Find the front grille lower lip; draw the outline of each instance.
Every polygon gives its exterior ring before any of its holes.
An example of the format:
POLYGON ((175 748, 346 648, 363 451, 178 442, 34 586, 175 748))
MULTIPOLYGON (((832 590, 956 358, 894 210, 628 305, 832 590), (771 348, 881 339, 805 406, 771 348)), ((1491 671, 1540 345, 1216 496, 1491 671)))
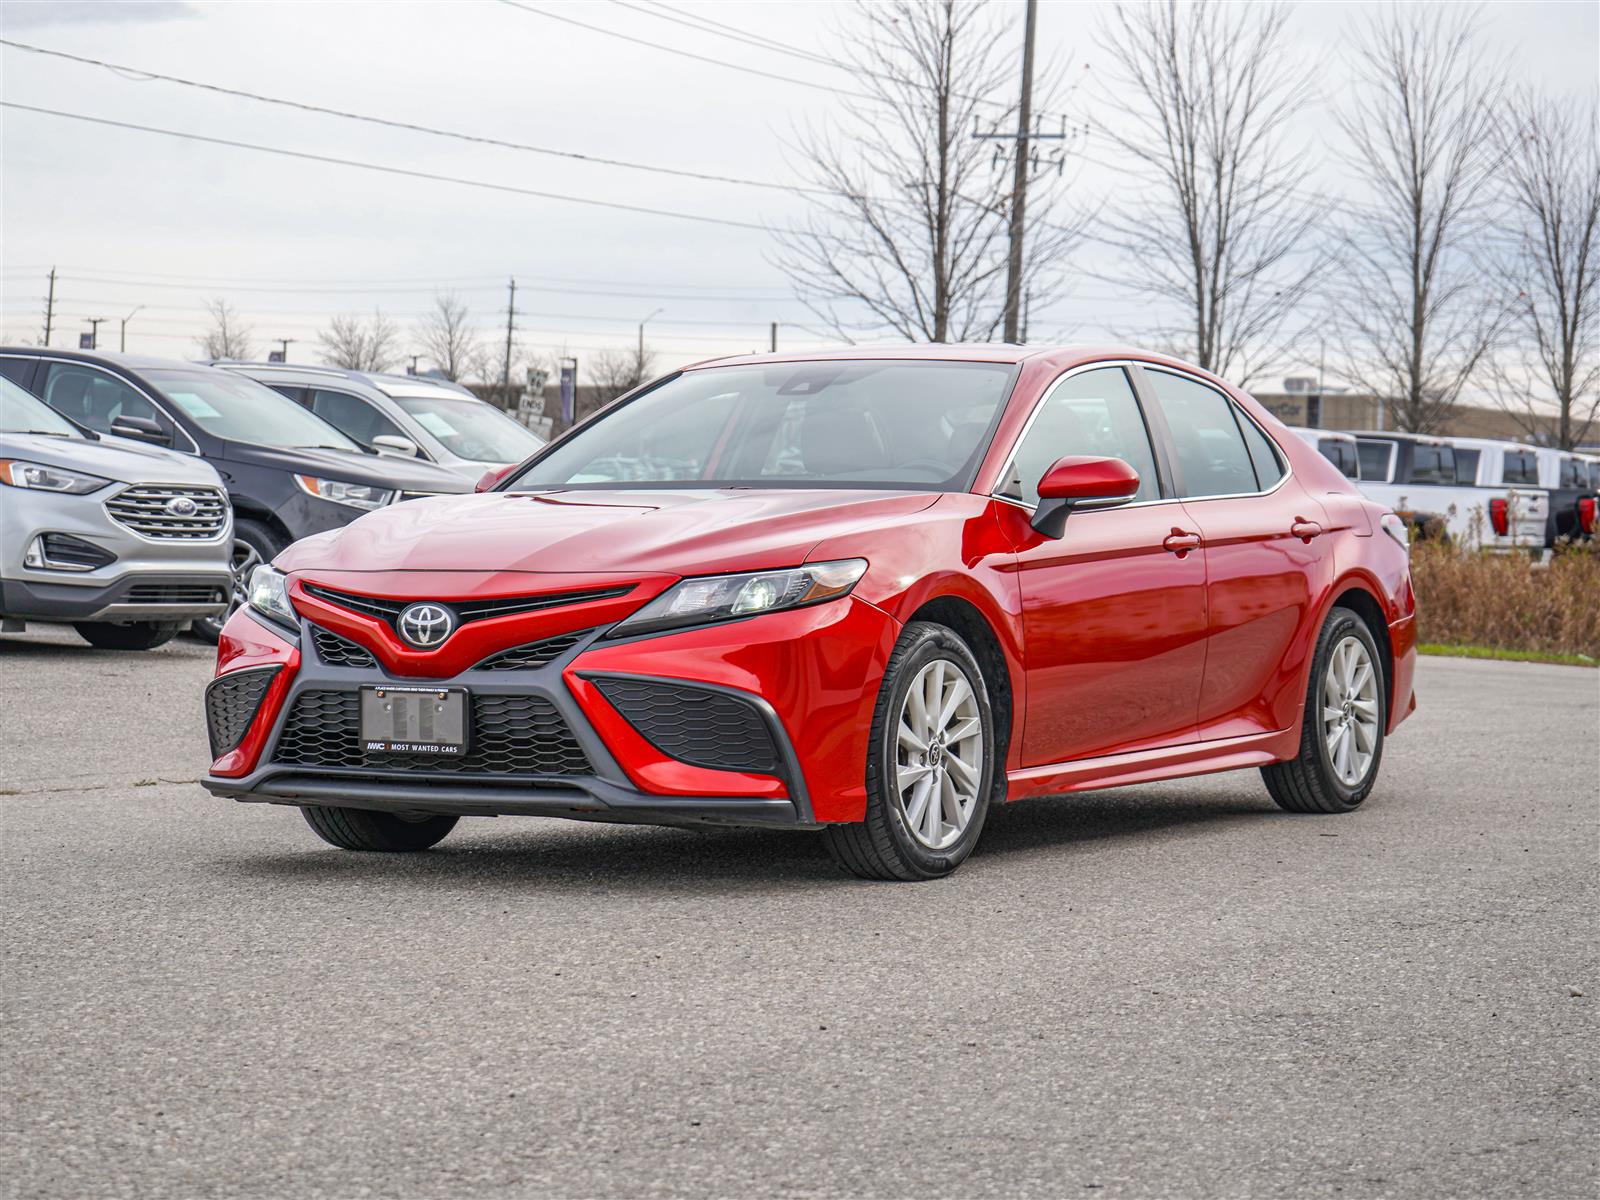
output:
POLYGON ((105 500, 104 506, 107 513, 115 522, 143 537, 154 540, 206 541, 219 537, 227 525, 228 502, 224 493, 216 488, 200 485, 131 485, 105 500), (176 514, 168 510, 168 504, 184 498, 192 502, 196 510, 192 513, 176 514))
POLYGON ((430 597, 407 600, 363 596, 345 592, 310 582, 302 582, 301 587, 309 596, 381 620, 393 627, 401 612, 411 604, 425 599, 446 605, 454 611, 462 624, 498 617, 545 610, 618 597, 631 592, 635 585, 630 584, 557 593, 478 600, 474 599, 458 600, 430 597))

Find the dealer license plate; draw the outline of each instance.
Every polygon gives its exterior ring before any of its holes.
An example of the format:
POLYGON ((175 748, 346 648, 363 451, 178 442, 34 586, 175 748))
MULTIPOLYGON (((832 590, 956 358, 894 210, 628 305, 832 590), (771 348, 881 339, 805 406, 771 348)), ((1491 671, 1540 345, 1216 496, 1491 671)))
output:
POLYGON ((467 740, 466 714, 468 693, 463 689, 387 686, 367 687, 360 690, 360 735, 365 752, 460 755, 465 753, 467 740))

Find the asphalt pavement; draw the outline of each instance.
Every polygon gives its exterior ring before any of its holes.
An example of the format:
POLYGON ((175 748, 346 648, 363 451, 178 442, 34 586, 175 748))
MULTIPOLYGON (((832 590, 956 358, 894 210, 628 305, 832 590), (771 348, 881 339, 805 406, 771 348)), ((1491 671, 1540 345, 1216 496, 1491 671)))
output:
POLYGON ((865 884, 840 875, 808 834, 624 828, 532 819, 467 820, 433 853, 412 857, 345 854, 319 843, 294 810, 211 799, 195 782, 207 765, 200 702, 211 654, 190 642, 142 655, 92 651, 66 632, 0 638, 0 899, 4 910, 0 1194, 22 1197, 1003 1196, 1466 1196, 1591 1197, 1597 1183, 1597 850, 1600 846, 1600 671, 1427 658, 1419 673, 1420 710, 1390 743, 1374 798, 1350 817, 1293 816, 1276 811, 1254 771, 1023 803, 994 815, 975 856, 950 880, 922 885, 865 884))

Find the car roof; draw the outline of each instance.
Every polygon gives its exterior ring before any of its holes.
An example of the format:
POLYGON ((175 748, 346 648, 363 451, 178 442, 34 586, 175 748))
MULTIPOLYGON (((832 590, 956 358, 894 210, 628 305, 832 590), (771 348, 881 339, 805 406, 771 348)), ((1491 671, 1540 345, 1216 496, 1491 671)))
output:
POLYGON ((847 360, 892 360, 978 362, 1014 364, 1036 359, 1061 358, 1088 361, 1106 358, 1135 358, 1169 363, 1195 370, 1193 366, 1171 358, 1125 345, 1103 344, 1019 345, 1012 343, 991 342, 987 343, 894 343, 874 345, 846 345, 801 351, 727 356, 699 361, 683 368, 691 370, 714 366, 779 364, 847 360))
POLYGON ((479 399, 467 389, 448 380, 427 376, 414 376, 362 371, 316 364, 280 363, 240 360, 215 360, 212 365, 253 375, 259 371, 283 377, 293 376, 333 378, 363 383, 388 396, 408 395, 479 399))
POLYGON ((1403 441, 1435 445, 1449 445, 1448 439, 1438 436, 1396 431, 1374 431, 1354 430, 1347 433, 1359 440, 1374 440, 1403 441))
POLYGON ((85 351, 33 346, 0 346, 0 354, 14 354, 33 357, 47 357, 72 361, 117 365, 133 370, 148 369, 177 369, 200 370, 210 369, 209 364, 194 361, 108 351, 85 351))
POLYGON ((1285 426, 1290 433, 1309 443, 1313 443, 1324 438, 1329 438, 1339 441, 1354 442, 1358 440, 1354 435, 1344 431, 1298 426, 1285 426))
POLYGON ((1452 436, 1441 439, 1449 444, 1466 448, 1488 449, 1537 450, 1534 446, 1506 439, 1498 439, 1460 436, 1452 436))

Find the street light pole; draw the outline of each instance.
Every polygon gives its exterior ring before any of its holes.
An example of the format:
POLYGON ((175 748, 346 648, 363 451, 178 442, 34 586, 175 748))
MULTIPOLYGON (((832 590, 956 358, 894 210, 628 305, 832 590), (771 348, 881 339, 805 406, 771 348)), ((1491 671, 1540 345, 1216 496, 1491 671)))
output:
POLYGON ((109 319, 103 318, 87 318, 86 321, 91 326, 90 333, 90 349, 98 349, 98 344, 97 336, 99 323, 104 323, 109 319))
POLYGON ((664 309, 659 307, 638 323, 638 340, 637 357, 638 371, 641 381, 644 374, 644 331, 646 323, 662 313, 664 309))
POLYGON ((126 327, 128 323, 144 306, 137 306, 125 317, 121 319, 119 334, 119 352, 126 352, 126 327))

